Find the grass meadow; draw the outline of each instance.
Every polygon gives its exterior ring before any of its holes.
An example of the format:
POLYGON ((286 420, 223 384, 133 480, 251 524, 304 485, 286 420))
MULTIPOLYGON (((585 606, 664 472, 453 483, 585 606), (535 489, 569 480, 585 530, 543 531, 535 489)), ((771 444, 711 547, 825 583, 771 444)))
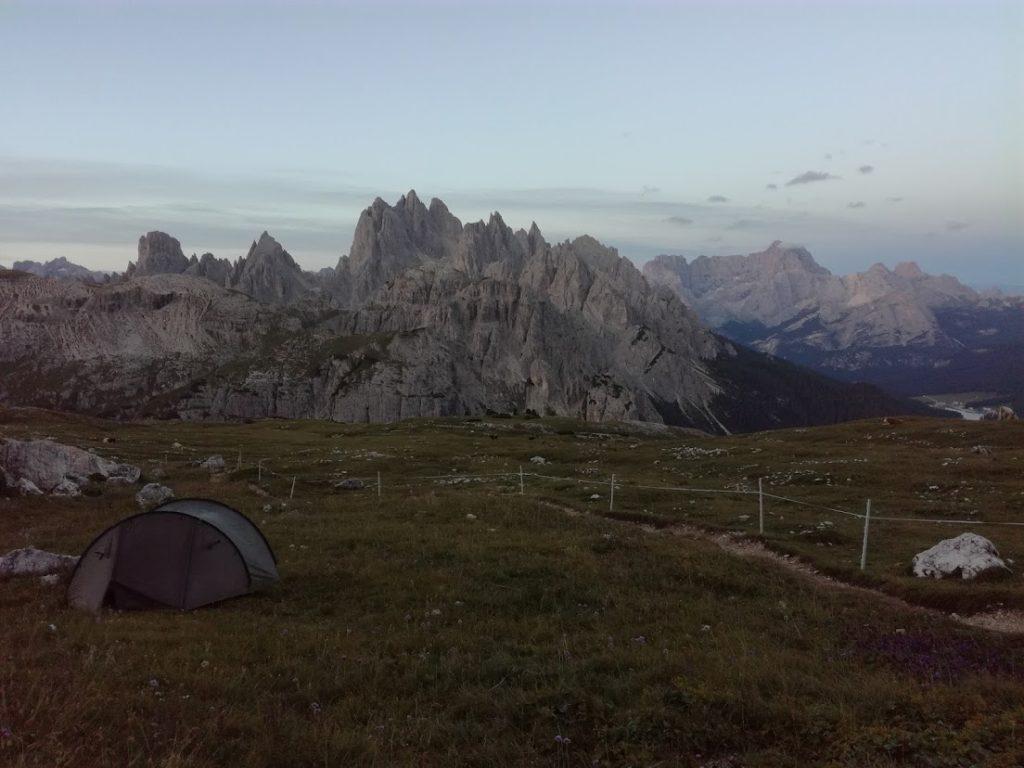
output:
MULTIPOLYGON (((465 419, 376 425, 268 421, 244 424, 162 422, 123 424, 28 410, 0 411, 0 437, 48 436, 135 463, 183 496, 215 497, 239 509, 259 524, 277 553, 282 581, 271 591, 188 613, 169 611, 81 614, 65 608, 63 590, 28 578, 0 583, 0 765, 7 766, 509 766, 1015 766, 1024 764, 1024 638, 967 627, 940 612, 917 610, 874 594, 831 589, 774 565, 730 555, 708 541, 656 532, 674 522, 757 537, 756 496, 671 492, 635 486, 753 490, 762 477, 766 492, 859 513, 868 497, 877 516, 951 520, 1024 521, 1024 424, 912 419, 716 438, 683 431, 660 434, 560 420, 465 419), (223 455, 230 471, 212 476, 194 463, 214 453, 223 455), (521 494, 517 475, 455 482, 442 476, 517 472, 527 472, 521 494), (368 480, 364 490, 338 492, 333 483, 350 476, 368 480), (609 512, 610 476, 619 483, 609 512)), ((975 583, 920 581, 908 572, 913 553, 967 529, 990 537, 1004 556, 1024 564, 1024 529, 1010 526, 873 521, 867 569, 860 572, 861 520, 769 498, 763 542, 829 574, 945 613, 1024 608, 1020 569, 1002 579, 975 583)), ((25 545, 78 554, 101 529, 136 510, 132 488, 105 487, 79 499, 0 499, 0 553, 25 545)))

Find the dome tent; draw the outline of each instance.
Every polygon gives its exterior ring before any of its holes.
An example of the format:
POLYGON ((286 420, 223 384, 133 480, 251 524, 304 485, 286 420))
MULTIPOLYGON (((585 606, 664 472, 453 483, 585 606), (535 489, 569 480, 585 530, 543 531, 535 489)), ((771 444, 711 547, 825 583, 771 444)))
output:
POLYGON ((104 605, 122 609, 168 607, 189 610, 266 588, 278 580, 275 556, 262 532, 244 515, 222 503, 206 499, 175 499, 146 512, 125 518, 100 534, 84 551, 72 576, 67 594, 71 607, 94 612, 104 605))

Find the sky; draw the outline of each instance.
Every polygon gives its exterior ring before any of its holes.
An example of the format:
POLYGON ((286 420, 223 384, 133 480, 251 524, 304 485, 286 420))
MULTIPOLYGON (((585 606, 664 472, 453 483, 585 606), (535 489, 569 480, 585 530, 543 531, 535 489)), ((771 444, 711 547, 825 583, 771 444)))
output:
POLYGON ((806 246, 822 264, 841 274, 909 259, 977 285, 1024 285, 1024 2, 737 2, 375 2, 62 2, 0 0, 0 263, 63 256, 96 269, 124 269, 144 231, 167 230, 191 252, 238 258, 265 228, 307 269, 331 266, 348 250, 357 216, 377 195, 393 203, 406 190, 443 199, 464 222, 484 218, 494 209, 514 228, 536 222, 551 242, 588 232, 639 264, 662 252, 693 256, 758 251, 777 239, 806 246))

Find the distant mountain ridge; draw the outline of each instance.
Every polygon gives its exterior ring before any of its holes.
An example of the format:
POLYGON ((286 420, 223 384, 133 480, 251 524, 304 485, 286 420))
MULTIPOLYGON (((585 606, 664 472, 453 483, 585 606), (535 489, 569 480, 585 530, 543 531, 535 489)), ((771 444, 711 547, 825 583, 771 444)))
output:
POLYGON ((818 423, 926 409, 888 397, 870 387, 845 385, 734 344, 709 331, 672 291, 650 284, 630 261, 588 236, 550 245, 536 226, 513 231, 496 212, 486 221, 463 224, 436 198, 426 205, 411 191, 391 206, 378 198, 359 217, 350 251, 333 269, 305 273, 281 245, 265 232, 235 263, 212 256, 185 258, 177 239, 156 231, 140 237, 138 259, 120 280, 101 286, 0 272, 0 358, 9 374, 0 377, 0 402, 43 405, 117 416, 157 415, 199 419, 265 417, 387 421, 411 417, 507 413, 575 416, 590 420, 642 420, 721 432, 818 423))
POLYGON ((1013 401, 1019 408, 1024 368, 1024 303, 1020 298, 978 293, 949 275, 930 276, 912 262, 899 263, 892 270, 879 263, 860 273, 839 277, 818 264, 806 249, 775 242, 766 250, 747 255, 700 257, 691 261, 679 256, 659 256, 642 268, 649 281, 669 287, 706 322, 734 340, 843 379, 872 382, 904 395, 974 391, 996 393, 996 399, 1013 401))
POLYGON ((59 257, 43 263, 29 260, 17 261, 13 263, 12 269, 29 273, 42 277, 65 280, 70 279, 97 282, 104 282, 112 276, 110 272, 95 271, 69 261, 64 257, 59 257))

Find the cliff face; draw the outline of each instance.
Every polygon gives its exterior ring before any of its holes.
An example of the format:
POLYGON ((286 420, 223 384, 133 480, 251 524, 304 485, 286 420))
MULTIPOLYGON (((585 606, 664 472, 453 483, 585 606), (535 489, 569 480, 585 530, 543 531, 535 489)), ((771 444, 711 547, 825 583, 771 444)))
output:
POLYGON ((562 415, 592 419, 632 419, 700 427, 714 431, 822 422, 907 409, 873 390, 857 392, 767 357, 753 355, 708 331, 672 290, 650 284, 630 262, 588 236, 551 245, 536 228, 514 231, 499 216, 463 226, 439 200, 426 206, 411 191, 392 206, 378 199, 361 215, 350 252, 335 269, 313 275, 302 271, 287 252, 266 233, 234 265, 209 255, 186 259, 175 239, 153 232, 140 241, 139 260, 125 280, 101 286, 57 282, 13 273, 0 273, 0 361, 9 373, 0 378, 0 401, 62 407, 125 417, 146 414, 192 418, 281 417, 368 421, 495 412, 562 415))

